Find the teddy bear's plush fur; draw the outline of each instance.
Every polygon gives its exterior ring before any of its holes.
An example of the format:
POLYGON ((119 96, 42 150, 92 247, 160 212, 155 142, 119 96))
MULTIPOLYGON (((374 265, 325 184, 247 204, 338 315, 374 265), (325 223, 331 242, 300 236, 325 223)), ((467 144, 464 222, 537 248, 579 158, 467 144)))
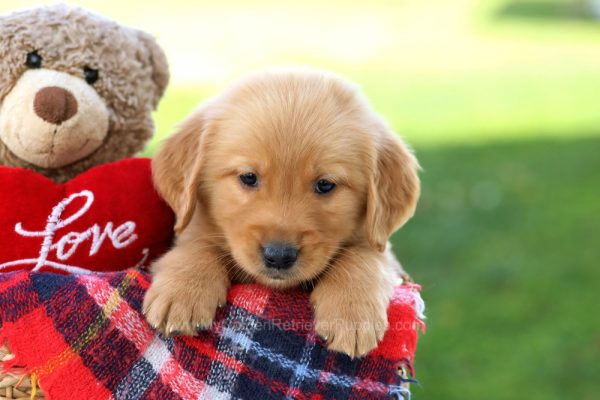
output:
POLYGON ((163 94, 169 78, 166 57, 153 38, 144 32, 128 28, 79 8, 63 5, 55 5, 0 16, 0 165, 17 166, 36 170, 58 182, 63 182, 96 165, 131 156, 141 150, 155 130, 151 114, 163 94))

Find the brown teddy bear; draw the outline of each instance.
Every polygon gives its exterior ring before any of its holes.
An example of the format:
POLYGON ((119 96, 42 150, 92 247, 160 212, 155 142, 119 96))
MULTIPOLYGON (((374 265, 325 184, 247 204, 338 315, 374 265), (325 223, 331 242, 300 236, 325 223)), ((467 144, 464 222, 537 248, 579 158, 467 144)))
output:
POLYGON ((140 151, 153 134, 154 126, 151 114, 156 107, 168 83, 169 74, 165 55, 152 37, 144 32, 126 27, 81 9, 63 5, 55 5, 0 16, 0 165, 23 167, 37 171, 58 182, 63 182, 96 165, 128 157, 140 151))
MULTIPOLYGON (((154 132, 152 114, 165 90, 169 77, 165 54, 149 34, 129 28, 79 8, 57 5, 28 10, 0 16, 0 166, 19 167, 36 171, 58 182, 62 183, 95 166, 129 157, 141 151, 154 132)), ((26 371, 15 368, 10 373, 0 372, 0 398, 10 398, 24 392, 35 394, 35 382, 22 378, 26 371), (21 380, 21 384, 16 389, 15 384, 21 380)), ((0 342, 0 364, 13 358, 5 344, 0 342)), ((147 186, 151 185, 148 171, 147 186)), ((145 181, 136 184, 143 186, 145 181)))

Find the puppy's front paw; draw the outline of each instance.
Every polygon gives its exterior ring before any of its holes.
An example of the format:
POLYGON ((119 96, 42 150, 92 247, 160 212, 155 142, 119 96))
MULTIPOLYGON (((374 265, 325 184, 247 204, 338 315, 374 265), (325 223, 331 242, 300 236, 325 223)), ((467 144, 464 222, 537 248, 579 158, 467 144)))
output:
POLYGON ((205 282, 199 281, 195 282, 164 279, 164 280, 157 279, 151 286, 146 294, 143 307, 144 313, 151 326, 167 335, 188 335, 193 336, 197 334, 199 330, 208 328, 213 322, 217 307, 226 303, 227 286, 216 282, 205 282))
POLYGON ((387 313, 387 301, 383 299, 350 299, 346 296, 339 296, 317 292, 311 297, 315 310, 315 329, 317 334, 326 340, 328 349, 344 353, 353 358, 364 356, 376 347, 383 337, 388 326, 387 313))

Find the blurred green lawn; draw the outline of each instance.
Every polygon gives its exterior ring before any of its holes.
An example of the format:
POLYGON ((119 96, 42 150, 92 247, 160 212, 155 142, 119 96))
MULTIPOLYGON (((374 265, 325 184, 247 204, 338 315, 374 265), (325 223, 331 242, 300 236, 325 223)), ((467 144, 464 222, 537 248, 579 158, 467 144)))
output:
MULTIPOLYGON (((600 388, 600 321, 597 310, 600 276, 598 242, 600 222, 600 23, 586 10, 587 0, 414 0, 304 1, 232 0, 210 1, 173 0, 165 3, 82 0, 76 3, 156 34, 171 60, 173 82, 155 115, 158 134, 145 153, 152 155, 158 142, 201 101, 218 92, 230 80, 248 70, 272 64, 308 64, 336 71, 359 83, 376 108, 413 144, 423 167, 423 198, 415 218, 394 237, 395 248, 408 271, 421 283, 428 308, 428 329, 419 346, 416 365, 421 385, 414 388, 415 399, 512 399, 545 400, 569 398, 584 400, 597 399, 600 388)), ((0 12, 15 8, 15 1, 0 0, 0 12)), ((21 0, 19 8, 40 2, 21 0)))
POLYGON ((598 315, 600 271, 598 267, 598 242, 600 222, 600 137, 574 140, 552 139, 469 146, 450 146, 422 149, 418 153, 425 170, 422 176, 424 189, 421 205, 414 220, 396 235, 393 240, 397 254, 423 288, 423 295, 427 303, 428 326, 418 348, 417 373, 422 385, 413 390, 415 399, 526 399, 530 400, 569 399, 589 400, 598 398, 600 369, 600 319, 598 315))

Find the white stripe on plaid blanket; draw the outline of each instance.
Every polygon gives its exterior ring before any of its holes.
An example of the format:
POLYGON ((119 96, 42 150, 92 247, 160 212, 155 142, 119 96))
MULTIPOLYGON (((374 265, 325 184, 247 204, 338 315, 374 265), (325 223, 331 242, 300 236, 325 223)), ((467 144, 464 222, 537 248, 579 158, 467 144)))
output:
MULTIPOLYGON (((240 336, 236 341, 222 335, 217 346, 216 360, 212 362, 209 374, 207 378, 207 384, 198 398, 200 400, 229 400, 231 396, 228 392, 234 388, 238 375, 234 368, 223 368, 223 365, 227 365, 226 356, 236 359, 244 363, 247 356, 248 347, 251 343, 250 339, 259 325, 258 317, 252 313, 249 313, 242 308, 232 306, 223 324, 224 327, 234 326, 238 328, 240 332, 236 333, 240 336)), ((257 313, 264 313, 264 307, 268 302, 269 294, 264 293, 261 299, 257 298, 255 305, 260 305, 257 313)))
POLYGON ((205 384, 197 379, 187 371, 176 361, 163 340, 157 335, 153 331, 144 319, 123 300, 117 290, 111 286, 107 282, 92 275, 82 275, 77 278, 84 286, 89 294, 101 308, 105 315, 126 338, 133 343, 146 360, 150 363, 163 382, 182 398, 192 398, 202 391, 205 384), (116 302, 115 307, 110 307, 112 302, 116 302))
POLYGON ((267 359, 271 363, 283 368, 294 371, 298 379, 318 381, 348 389, 352 387, 374 393, 386 393, 403 390, 400 386, 392 385, 387 385, 376 381, 327 372, 314 369, 296 361, 274 352, 269 349, 262 346, 242 333, 233 330, 229 328, 224 328, 222 332, 222 338, 225 337, 236 343, 241 347, 247 347, 247 352, 267 359))
POLYGON ((294 370, 291 381, 289 383, 289 388, 286 394, 286 400, 294 400, 292 396, 293 394, 293 390, 299 388, 303 381, 311 359, 311 354, 315 346, 316 342, 316 336, 314 333, 310 333, 305 343, 301 358, 296 369, 294 370))

